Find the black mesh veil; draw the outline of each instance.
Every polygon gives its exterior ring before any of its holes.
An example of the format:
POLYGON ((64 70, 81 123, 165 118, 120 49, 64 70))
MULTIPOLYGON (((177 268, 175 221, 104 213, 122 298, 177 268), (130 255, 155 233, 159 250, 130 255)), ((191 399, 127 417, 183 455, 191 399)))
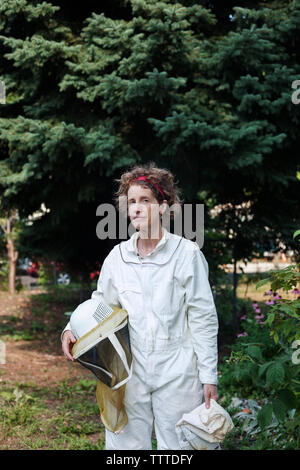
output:
MULTIPOLYGON (((122 360, 109 338, 106 338, 76 359, 84 366, 93 372, 97 379, 101 380, 106 385, 111 388, 116 386, 119 383, 123 381, 128 377, 128 373, 122 360)), ((130 349, 130 342, 128 328, 128 324, 115 333, 115 335, 124 351, 126 356, 127 362, 130 368, 132 359, 130 349)))

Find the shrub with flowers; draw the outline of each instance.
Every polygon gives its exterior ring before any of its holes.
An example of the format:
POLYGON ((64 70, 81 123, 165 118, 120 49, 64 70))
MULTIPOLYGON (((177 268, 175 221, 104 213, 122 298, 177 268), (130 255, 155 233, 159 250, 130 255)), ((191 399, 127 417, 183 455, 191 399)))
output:
MULTIPOLYGON (((236 342, 232 347, 231 356, 225 360, 225 364, 220 366, 221 374, 219 380, 220 391, 241 397, 256 398, 260 407, 257 413, 257 432, 265 433, 273 422, 278 421, 282 440, 285 432, 291 446, 299 447, 300 443, 300 300, 300 294, 298 286, 300 282, 300 264, 295 264, 278 271, 270 271, 269 277, 259 282, 257 288, 271 281, 271 289, 265 292, 265 296, 269 298, 264 302, 253 302, 251 311, 247 312, 240 318, 243 332, 239 333, 236 342), (284 292, 289 292, 292 298, 284 298, 284 292)), ((276 432, 276 427, 272 432, 272 440, 276 432)))

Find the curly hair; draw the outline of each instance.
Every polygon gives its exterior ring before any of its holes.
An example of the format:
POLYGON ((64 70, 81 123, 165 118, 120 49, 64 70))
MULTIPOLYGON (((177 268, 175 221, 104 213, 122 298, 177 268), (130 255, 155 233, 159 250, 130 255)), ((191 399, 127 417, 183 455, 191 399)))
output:
MULTIPOLYGON (((181 198, 181 191, 178 187, 173 174, 168 169, 162 168, 158 168, 155 163, 155 162, 151 161, 145 164, 135 165, 128 168, 128 171, 122 174, 120 178, 113 180, 119 184, 119 188, 114 194, 113 200, 115 205, 119 211, 124 211, 128 209, 126 204, 126 208, 119 204, 120 200, 120 196, 127 196, 130 187, 134 179, 140 176, 145 176, 150 179, 162 189, 165 195, 165 199, 169 207, 173 206, 174 209, 181 207, 183 201, 181 198)), ((150 189, 154 196, 160 204, 163 202, 163 197, 156 187, 145 181, 134 181, 134 184, 138 184, 147 188, 150 189)), ((174 220, 174 215, 173 211, 170 211, 170 218, 174 220)))

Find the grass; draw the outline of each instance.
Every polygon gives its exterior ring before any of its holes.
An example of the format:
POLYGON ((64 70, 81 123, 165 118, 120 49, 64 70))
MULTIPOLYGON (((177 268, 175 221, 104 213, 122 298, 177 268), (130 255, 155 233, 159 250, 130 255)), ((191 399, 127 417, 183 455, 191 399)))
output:
POLYGON ((0 449, 71 449, 94 450, 104 449, 105 443, 105 429, 100 420, 98 407, 95 398, 96 380, 80 379, 77 383, 73 384, 66 381, 59 382, 57 388, 38 387, 31 383, 18 383, 13 387, 8 387, 0 393, 0 427, 1 433, 5 438, 6 443, 0 442, 0 449))
MULTIPOLYGON (((15 387, 8 387, 0 392, 0 435, 5 436, 4 444, 0 437, 0 450, 19 449, 35 450, 39 449, 56 450, 105 450, 105 429, 100 419, 98 406, 95 398, 96 380, 80 379, 76 384, 72 384, 67 381, 61 381, 56 388, 50 389, 46 387, 37 387, 32 383, 17 383, 15 387)), ((156 439, 152 439, 153 449, 156 449, 156 439)))

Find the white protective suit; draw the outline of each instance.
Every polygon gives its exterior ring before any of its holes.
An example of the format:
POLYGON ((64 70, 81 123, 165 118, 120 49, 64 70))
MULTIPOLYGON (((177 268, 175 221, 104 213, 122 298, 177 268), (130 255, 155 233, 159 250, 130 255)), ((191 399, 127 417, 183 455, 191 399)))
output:
MULTIPOLYGON (((142 258, 138 255, 137 238, 140 232, 135 232, 130 239, 115 246, 104 260, 98 281, 97 290, 92 293, 92 297, 127 310, 129 317, 129 330, 133 362, 132 378, 126 384, 125 400, 128 422, 118 435, 106 429, 106 450, 152 450, 151 440, 153 419, 157 441, 157 449, 177 450, 181 447, 174 427, 184 414, 191 411, 204 401, 202 384, 218 384, 217 372, 218 352, 217 347, 218 319, 213 297, 208 278, 208 264, 202 252, 196 243, 163 229, 163 236, 152 252, 142 258)), ((70 328, 69 322, 64 331, 70 328)))

